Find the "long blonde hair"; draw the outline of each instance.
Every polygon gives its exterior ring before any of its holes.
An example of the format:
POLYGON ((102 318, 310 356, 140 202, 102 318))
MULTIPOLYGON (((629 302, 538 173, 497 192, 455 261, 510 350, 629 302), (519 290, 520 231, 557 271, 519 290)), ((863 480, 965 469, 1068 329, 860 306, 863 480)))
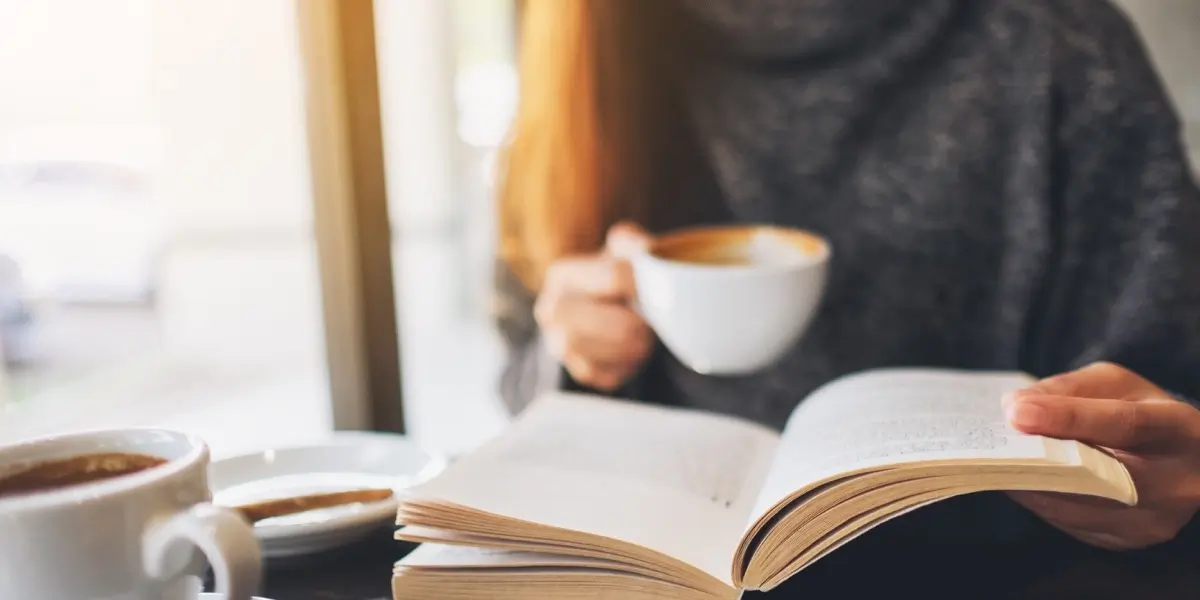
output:
POLYGON ((500 256, 531 290, 538 290, 547 265, 559 257, 599 249, 607 228, 619 220, 647 221, 649 214, 653 153, 659 118, 669 106, 677 45, 665 42, 673 35, 669 3, 662 0, 524 0, 519 49, 520 98, 510 141, 502 157, 499 193, 500 256))

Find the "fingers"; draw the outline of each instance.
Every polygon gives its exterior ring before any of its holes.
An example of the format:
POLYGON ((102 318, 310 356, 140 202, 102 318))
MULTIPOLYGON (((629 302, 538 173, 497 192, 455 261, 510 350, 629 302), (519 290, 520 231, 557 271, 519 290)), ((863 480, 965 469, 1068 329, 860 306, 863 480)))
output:
POLYGON ((634 312, 621 305, 605 305, 579 299, 563 304, 552 321, 542 326, 543 336, 551 355, 556 357, 577 382, 604 391, 611 391, 617 388, 636 372, 653 351, 653 334, 634 312))
POLYGON ((1045 394, 1033 391, 1021 391, 1008 396, 1005 407, 1008 420, 1016 428, 1027 433, 1063 439, 1072 439, 1100 446, 1131 451, 1160 449, 1191 441, 1199 412, 1181 403, 1170 400, 1127 401, 1108 398, 1089 398, 1045 394))
POLYGON ((1110 549, 1117 549, 1123 546, 1120 536, 1112 533, 1113 526, 1123 519, 1128 520, 1131 514, 1136 514, 1136 509, 1130 509, 1122 513, 1110 508, 1080 503, 1067 496, 1035 492, 1010 492, 1009 496, 1017 503, 1035 514, 1049 524, 1067 533, 1091 544, 1110 549))
POLYGON ((1032 492, 1008 492, 1012 499, 1051 525, 1080 540, 1099 547, 1117 550, 1143 548, 1168 540, 1175 536, 1180 526, 1180 520, 1176 515, 1135 507, 1126 507, 1117 503, 1097 498, 1059 494, 1032 492))
POLYGON ((1076 370, 1045 378, 1030 386, 1028 390, 1051 395, 1127 399, 1135 399, 1155 395, 1156 388, 1138 375, 1125 368, 1110 362, 1096 362, 1076 370))
POLYGON ((636 292, 632 270, 626 258, 649 247, 651 237, 636 224, 620 223, 609 230, 605 250, 602 254, 564 258, 553 263, 547 271, 542 295, 581 295, 616 301, 630 301, 635 297, 636 292))
POLYGON ((1013 491, 1008 494, 1014 501, 1048 519, 1052 519, 1078 526, 1093 525, 1100 525, 1110 522, 1105 520, 1115 514, 1128 512, 1131 508, 1118 502, 1104 498, 1089 496, 1027 491, 1013 491))
POLYGON ((572 355, 582 356, 591 362, 610 364, 640 362, 651 350, 652 338, 648 327, 639 316, 625 305, 613 303, 599 303, 584 297, 567 297, 555 305, 552 313, 548 314, 543 324, 548 345, 555 355, 561 357, 572 355))
POLYGON ((1063 439, 1072 439, 1113 449, 1116 456, 1125 464, 1139 489, 1138 506, 1128 507, 1098 499, 1047 493, 1010 493, 1012 498, 1054 526, 1083 541, 1105 548, 1129 549, 1146 547, 1172 539, 1196 513, 1196 496, 1188 482, 1194 478, 1196 450, 1200 435, 1200 410, 1168 397, 1163 390, 1131 371, 1109 363, 1099 363, 1046 379, 1004 398, 1005 415, 1014 427, 1028 433, 1063 439))
POLYGON ((602 392, 610 393, 616 391, 637 372, 640 367, 640 363, 606 364, 592 361, 580 354, 568 354, 562 360, 563 366, 575 381, 583 385, 602 392))
POLYGON ((644 229, 634 223, 622 222, 609 229, 606 240, 606 252, 616 257, 627 259, 634 254, 648 249, 652 238, 644 229))
POLYGON ((559 358, 564 367, 577 382, 602 391, 615 391, 637 371, 652 351, 653 337, 647 325, 634 312, 624 305, 599 303, 583 297, 573 297, 560 302, 544 327, 548 345, 553 355, 559 358))
POLYGON ((595 255, 567 258, 555 262, 547 272, 544 284, 534 309, 535 317, 551 352, 578 383, 604 391, 613 391, 636 373, 653 350, 653 335, 648 326, 629 306, 637 295, 631 268, 626 257, 649 246, 649 236, 634 224, 622 224, 610 229, 604 252, 595 255))
POLYGON ((541 295, 550 297, 567 296, 586 296, 601 300, 620 301, 628 301, 635 296, 635 287, 631 269, 627 261, 615 256, 594 256, 565 258, 553 263, 547 271, 541 295))

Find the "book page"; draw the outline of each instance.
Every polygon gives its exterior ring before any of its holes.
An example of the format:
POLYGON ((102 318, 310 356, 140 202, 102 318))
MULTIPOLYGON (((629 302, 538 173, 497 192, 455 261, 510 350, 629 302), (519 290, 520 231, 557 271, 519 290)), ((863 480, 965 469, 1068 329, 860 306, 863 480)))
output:
POLYGON ((795 491, 827 477, 864 468, 921 461, 972 458, 1003 459, 1043 459, 1048 455, 1044 437, 1024 435, 1007 425, 1001 402, 1003 393, 1029 385, 1034 379, 1021 373, 967 372, 926 369, 883 369, 848 376, 818 389, 793 412, 784 430, 776 457, 751 516, 753 521, 795 491))
POLYGON ((598 559, 560 555, 548 553, 505 550, 501 549, 431 543, 423 543, 397 562, 397 566, 433 568, 493 568, 538 566, 607 568, 618 570, 622 567, 620 563, 598 559))
POLYGON ((396 598, 424 597, 431 598, 495 597, 558 598, 568 597, 583 598, 720 598, 708 590, 684 586, 650 572, 602 559, 576 557, 534 552, 519 552, 430 544, 422 544, 393 566, 393 591, 396 598), (520 589, 521 595, 512 594, 513 588, 520 589), (508 593, 499 592, 507 587, 508 593))
POLYGON ((450 467, 444 474, 416 490, 419 498, 440 499, 506 517, 627 541, 685 562, 726 583, 730 582, 730 562, 777 445, 778 435, 765 427, 718 415, 581 395, 557 393, 539 398, 497 439, 450 467))

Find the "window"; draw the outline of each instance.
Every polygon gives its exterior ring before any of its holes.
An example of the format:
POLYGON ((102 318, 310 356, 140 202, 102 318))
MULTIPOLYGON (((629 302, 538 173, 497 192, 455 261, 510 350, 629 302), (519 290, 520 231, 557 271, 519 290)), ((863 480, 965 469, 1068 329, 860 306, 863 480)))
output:
POLYGON ((331 428, 323 348, 318 271, 316 267, 295 3, 290 0, 159 2, 152 0, 0 2, 0 142, 0 392, 0 439, 11 439, 80 428, 134 425, 170 426, 202 434, 218 453, 306 438, 331 428), (260 427, 265 416, 280 424, 266 432, 260 427))
POLYGON ((506 134, 516 101, 516 77, 513 57, 515 20, 512 0, 411 0, 401 3, 375 2, 389 198, 394 229, 397 296, 403 344, 406 419, 414 435, 427 445, 448 452, 461 452, 495 432, 507 420, 496 392, 503 350, 487 311, 495 244, 492 183, 495 152, 506 134))
MULTIPOLYGON (((144 0, 50 0, 0 5, 0 176, 0 440, 85 428, 137 425, 179 428, 205 437, 219 454, 310 439, 341 425, 365 422, 365 411, 393 398, 348 398, 380 391, 372 383, 389 374, 379 352, 344 360, 341 350, 362 343, 356 324, 371 326, 354 295, 377 286, 338 295, 356 285, 354 276, 340 281, 339 265, 353 263, 366 238, 329 240, 352 230, 324 217, 355 215, 356 196, 341 192, 349 172, 336 163, 346 122, 313 128, 313 119, 337 121, 356 109, 341 107, 337 98, 361 91, 340 80, 359 63, 328 60, 339 43, 337 12, 365 17, 369 3, 297 3, 293 0, 213 0, 185 3, 144 0)), ((409 0, 374 3, 383 136, 402 362, 406 416, 411 433, 434 450, 461 451, 488 437, 507 421, 496 392, 503 347, 487 313, 494 248, 493 163, 516 104, 514 0, 409 0)))

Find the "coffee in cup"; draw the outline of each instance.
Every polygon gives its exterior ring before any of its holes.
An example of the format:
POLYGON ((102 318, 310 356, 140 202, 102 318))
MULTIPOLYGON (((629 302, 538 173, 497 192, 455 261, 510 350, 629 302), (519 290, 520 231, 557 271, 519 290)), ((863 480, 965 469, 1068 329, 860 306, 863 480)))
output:
POLYGON ((632 257, 638 309, 667 349, 683 364, 700 373, 716 375, 747 375, 772 365, 800 339, 816 312, 825 289, 830 246, 822 237, 806 231, 781 227, 735 225, 691 228, 667 233, 654 239, 647 250, 632 257))
POLYGON ((805 232, 775 227, 715 227, 676 232, 654 239, 649 252, 663 260, 701 265, 734 267, 747 266, 783 265, 807 262, 824 253, 825 244, 821 239, 805 232))
POLYGON ((103 452, 44 461, 20 468, 8 473, 0 473, 0 498, 45 492, 128 475, 166 464, 166 460, 160 457, 124 452, 103 452))
POLYGON ((209 450, 200 440, 175 431, 131 429, 77 433, 0 446, 0 582, 0 599, 59 600, 70 598, 102 598, 116 600, 197 600, 206 562, 212 566, 218 590, 232 600, 251 600, 262 578, 260 550, 251 525, 237 511, 212 505, 207 473, 209 450))

